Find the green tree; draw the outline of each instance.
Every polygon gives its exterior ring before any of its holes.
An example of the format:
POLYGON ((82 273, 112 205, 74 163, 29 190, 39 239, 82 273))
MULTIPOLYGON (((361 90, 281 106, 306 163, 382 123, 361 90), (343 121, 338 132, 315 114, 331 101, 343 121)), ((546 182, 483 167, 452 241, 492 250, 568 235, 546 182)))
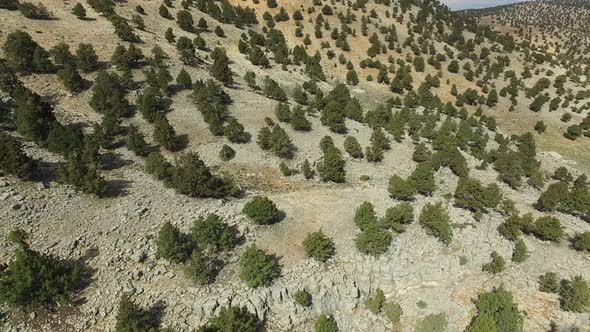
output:
POLYGON ((166 116, 159 114, 155 117, 154 126, 153 137, 154 141, 161 145, 165 148, 170 151, 178 151, 180 147, 179 140, 174 129, 170 124, 166 116))
POLYGON ((225 49, 215 48, 211 54, 211 57, 214 61, 209 70, 210 74, 217 80, 227 86, 233 84, 232 72, 229 66, 229 59, 226 53, 225 49))
POLYGON ((442 242, 448 245, 452 240, 453 234, 448 213, 441 203, 434 204, 428 203, 423 208, 419 218, 419 222, 425 229, 427 233, 436 237, 442 242))
POLYGON ((76 51, 76 58, 75 56, 76 65, 81 71, 86 72, 90 72, 94 70, 98 67, 98 57, 96 54, 94 49, 91 44, 80 43, 76 51))
POLYGON ((246 307, 233 307, 222 307, 217 316, 211 318, 205 326, 199 328, 196 332, 224 332, 228 331, 251 332, 256 332, 261 328, 262 323, 255 314, 250 313, 246 307))
POLYGON ((330 130, 336 133, 345 133, 347 130, 344 120, 345 120, 345 114, 341 106, 335 101, 330 101, 322 110, 320 119, 323 125, 328 126, 330 130))
POLYGON ((332 316, 327 316, 323 314, 321 314, 316 320, 314 324, 314 332, 338 332, 339 330, 337 324, 335 320, 332 316))
POLYGON ((11 174, 23 179, 28 179, 33 175, 36 168, 36 162, 25 153, 19 140, 0 131, 0 170, 7 174, 11 174))
POLYGON ((210 283, 214 281, 216 273, 216 270, 214 266, 215 263, 213 259, 207 256, 198 250, 193 250, 185 271, 186 276, 194 282, 199 285, 205 285, 210 283))
POLYGON ((175 166, 171 169, 170 180, 170 185, 178 192, 193 197, 199 197, 204 198, 209 197, 216 198, 239 195, 240 190, 233 183, 230 179, 223 178, 213 175, 210 170, 196 153, 187 153, 178 159, 175 166))
POLYGON ((590 307, 590 288, 585 280, 580 276, 575 276, 570 280, 562 280, 560 284, 559 295, 560 309, 570 312, 577 312, 579 313, 587 311, 590 307))
MULTIPOLYGON (((487 330, 475 330, 473 327, 479 319, 481 321, 477 324, 482 324, 480 316, 490 316, 494 322, 495 330, 499 332, 518 331, 522 331, 523 319, 516 303, 514 303, 512 293, 501 288, 499 288, 485 293, 479 294, 475 304, 478 312, 467 331, 472 332, 478 332, 489 331, 487 330)), ((488 323, 487 325, 492 325, 488 323)))
POLYGON ((358 159, 362 159, 364 156, 361 146, 357 140, 354 136, 347 136, 345 140, 344 141, 344 150, 353 158, 358 159))
POLYGON ((374 256, 379 256, 387 252, 391 244, 392 240, 392 235, 378 226, 374 225, 365 227, 365 228, 362 232, 357 235, 355 242, 357 249, 361 253, 374 256))
POLYGON ((188 260, 195 246, 190 236, 181 232, 179 229, 168 222, 166 222, 161 228, 158 234, 157 245, 157 256, 168 260, 174 263, 183 263, 188 260))
POLYGON ((520 263, 525 261, 528 257, 528 253, 527 248, 523 240, 521 239, 520 239, 516 241, 512 256, 512 261, 516 263, 520 263))
POLYGON ((191 230, 192 238, 196 245, 202 250, 208 252, 213 252, 226 251, 232 249, 236 243, 237 239, 236 234, 236 230, 223 221, 221 217, 216 214, 211 213, 205 217, 199 216, 194 222, 191 230))
POLYGON ((14 256, 0 274, 0 302, 9 306, 32 307, 60 302, 65 302, 77 291, 84 287, 86 277, 83 266, 78 263, 43 254, 30 249, 26 241, 26 235, 21 231, 18 237, 14 231, 10 237, 16 241, 17 247, 14 252, 14 256))
POLYGON ((149 146, 145 140, 144 135, 139 131, 138 126, 130 125, 128 130, 127 135, 125 142, 126 147, 131 151, 135 153, 136 155, 144 157, 148 155, 150 150, 149 146))
POLYGON ((590 232, 586 231, 588 232, 579 233, 574 236, 570 239, 572 248, 579 251, 585 251, 590 252, 590 232))
POLYGON ((367 298, 367 299, 365 303, 366 307, 374 314, 376 315, 380 314, 386 299, 385 300, 385 296, 383 292, 379 287, 375 291, 374 296, 367 298))
POLYGON ((333 256, 335 252, 335 246, 333 241, 325 235, 320 230, 308 234, 302 243, 306 256, 317 260, 323 262, 325 262, 333 256))
POLYGON ((188 10, 179 10, 177 14, 177 23, 181 29, 190 32, 194 31, 194 23, 193 18, 191 14, 188 10))
POLYGON ((359 229, 363 230, 373 225, 377 225, 377 216, 374 210, 374 206, 369 202, 365 201, 355 210, 354 221, 356 225, 359 229))
POLYGON ((192 80, 190 76, 187 71, 183 68, 182 68, 178 75, 176 79, 176 84, 183 89, 187 89, 187 90, 192 88, 192 80))
POLYGON ((393 199, 402 200, 413 200, 416 191, 413 185, 412 181, 405 180, 397 175, 393 175, 389 180, 388 190, 390 195, 393 199))
POLYGON ((86 18, 86 11, 84 7, 79 3, 75 3, 77 4, 72 8, 71 13, 77 17, 77 18, 82 20, 86 18))
POLYGON ((235 157, 236 153, 236 151, 228 145, 226 144, 224 144, 221 149, 219 153, 219 155, 220 159, 227 162, 227 161, 231 160, 235 157))
POLYGON ((157 330, 159 326, 158 320, 150 311, 140 307, 129 299, 128 295, 123 295, 119 302, 116 318, 115 332, 122 332, 150 331, 157 330))
POLYGON ((342 157, 342 153, 336 147, 332 147, 325 150, 322 158, 317 164, 316 168, 320 177, 322 181, 326 182, 330 181, 338 183, 342 183, 346 181, 345 162, 342 157))
POLYGON ((278 259, 275 256, 266 254, 263 250, 259 249, 254 245, 251 245, 243 252, 240 258, 240 274, 239 272, 240 279, 244 281, 249 287, 256 288, 262 286, 269 286, 273 280, 280 276, 280 267, 278 263, 278 259))
POLYGON ((404 232, 406 226, 414 221, 414 210, 411 204, 406 202, 403 202, 393 207, 387 208, 384 218, 381 219, 381 224, 385 227, 393 230, 399 233, 404 232))
POLYGON ((506 266, 506 263, 503 257, 499 255, 495 250, 491 254, 491 258, 492 258, 491 262, 482 265, 482 271, 490 273, 495 274, 499 273, 505 270, 506 266))
POLYGON ((261 225, 266 225, 274 223, 280 220, 280 212, 276 206, 276 204, 266 197, 260 196, 256 196, 251 200, 243 206, 242 212, 255 223, 261 225))
POLYGON ((294 293, 294 298, 296 303, 303 307, 310 307, 312 304, 312 296, 308 291, 304 290, 298 290, 298 291, 294 293))
POLYGON ((559 284, 559 279, 557 274, 553 272, 548 272, 539 277, 539 291, 545 292, 548 293, 557 293, 559 290, 560 285, 559 284))
POLYGON ((428 163, 419 163, 416 168, 408 180, 412 182, 412 187, 419 193, 423 195, 430 196, 436 188, 432 166, 428 163))

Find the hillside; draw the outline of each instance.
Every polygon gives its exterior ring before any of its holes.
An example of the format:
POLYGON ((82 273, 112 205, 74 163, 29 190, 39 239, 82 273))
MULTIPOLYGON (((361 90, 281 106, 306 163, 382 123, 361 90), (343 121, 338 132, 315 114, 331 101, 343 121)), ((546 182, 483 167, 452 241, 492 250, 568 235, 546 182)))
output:
MULTIPOLYGON (((47 0, 35 3, 0 0, 0 235, 7 239, 0 247, 0 318, 7 331, 117 331, 142 330, 205 331, 336 331, 428 331, 488 331, 491 325, 506 331, 587 328, 590 304, 590 190, 585 173, 590 169, 590 66, 577 50, 567 54, 486 27, 487 12, 458 16, 436 1, 278 1, 241 0, 127 1, 91 0, 82 3, 47 0)), ((569 17, 583 31, 584 16, 569 17)), ((515 30, 527 24, 514 19, 515 30)), ((493 23, 507 21, 494 14, 493 23)))

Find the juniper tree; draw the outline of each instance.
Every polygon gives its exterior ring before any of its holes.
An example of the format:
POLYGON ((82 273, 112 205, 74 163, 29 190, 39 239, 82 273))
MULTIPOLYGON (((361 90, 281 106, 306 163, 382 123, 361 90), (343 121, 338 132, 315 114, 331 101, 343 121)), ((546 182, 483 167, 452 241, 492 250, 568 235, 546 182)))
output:
POLYGON ((441 203, 433 204, 428 203, 423 208, 419 218, 419 222, 425 229, 427 233, 436 237, 442 242, 448 245, 452 240, 453 234, 448 213, 441 203))
POLYGON ((165 148, 170 151, 177 151, 180 147, 180 143, 178 138, 174 129, 170 124, 167 117, 161 114, 157 114, 154 121, 154 126, 153 137, 154 141, 161 145, 165 148))
POLYGON ((232 71, 229 67, 229 59, 226 54, 225 50, 220 48, 215 48, 211 54, 211 58, 215 61, 214 62, 209 69, 210 74, 217 80, 226 85, 232 85, 233 83, 232 71))
POLYGON ((331 239, 324 235, 322 231, 320 230, 315 232, 309 233, 304 240, 302 244, 304 248, 306 256, 317 260, 323 262, 325 262, 333 256, 335 252, 335 247, 334 243, 331 239))
POLYGON ((71 13, 77 17, 77 18, 82 20, 86 18, 86 11, 84 7, 79 3, 75 3, 77 4, 72 8, 71 13))
POLYGON ((239 276, 250 288, 257 288, 263 286, 267 286, 271 284, 273 280, 280 276, 280 267, 278 263, 278 259, 275 256, 267 254, 262 250, 256 247, 256 245, 251 245, 245 249, 240 258, 240 269, 239 276))
POLYGON ((94 49, 91 44, 80 43, 76 51, 76 58, 75 56, 76 65, 81 71, 86 72, 90 72, 94 70, 98 67, 98 57, 96 54, 94 49))

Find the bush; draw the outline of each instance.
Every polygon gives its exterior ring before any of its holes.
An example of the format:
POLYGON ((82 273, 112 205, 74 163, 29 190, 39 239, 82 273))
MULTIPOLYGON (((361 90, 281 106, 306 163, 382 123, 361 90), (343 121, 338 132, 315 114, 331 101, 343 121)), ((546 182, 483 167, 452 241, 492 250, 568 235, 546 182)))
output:
POLYGON ((392 240, 392 235, 388 232, 382 229, 377 226, 370 226, 365 228, 362 232, 357 235, 355 242, 357 249, 362 253, 374 256, 379 256, 387 252, 391 244, 392 240))
POLYGON ((266 97, 277 100, 283 102, 287 101, 288 100, 287 96, 285 92, 276 81, 267 76, 264 80, 263 83, 263 92, 266 97))
POLYGON ((558 276, 556 273, 552 272, 548 272, 539 277, 539 291, 550 293, 557 293, 559 290, 559 281, 558 276))
POLYGON ((210 319, 205 326, 200 327, 196 332, 210 332, 235 331, 254 332, 259 330, 263 324, 257 317, 255 314, 250 313, 246 307, 230 307, 221 307, 218 315, 210 319))
POLYGON ((333 256, 335 252, 335 247, 334 243, 331 239, 324 235, 322 231, 320 230, 308 234, 302 243, 307 257, 313 258, 321 262, 325 262, 333 256))
POLYGON ((52 15, 42 3, 35 5, 29 2, 22 2, 18 7, 22 15, 28 18, 32 19, 36 19, 43 20, 52 18, 52 15))
POLYGON ((235 186, 231 180, 219 177, 212 174, 209 169, 196 153, 189 153, 180 157, 175 165, 171 170, 170 184, 179 193, 193 197, 199 197, 204 198, 208 197, 217 198, 229 196, 237 196, 240 192, 239 188, 235 186))
POLYGON ((525 228, 525 232, 531 233, 536 237, 542 240, 559 242, 561 238, 565 235, 564 228, 561 224, 559 220, 554 217, 548 216, 544 216, 546 217, 541 217, 536 220, 532 228, 528 232, 525 228))
POLYGON ((12 306, 29 307, 50 304, 67 301, 73 293, 82 288, 85 282, 85 275, 83 266, 78 263, 60 259, 31 250, 26 242, 26 235, 23 231, 17 230, 10 233, 10 239, 18 245, 14 253, 14 257, 0 273, 0 302, 12 306))
POLYGON ((339 330, 336 322, 332 316, 329 317, 323 314, 316 319, 316 320, 314 324, 314 331, 317 332, 338 332, 339 330))
POLYGON ((573 249, 580 251, 585 251, 590 252, 590 232, 586 231, 588 232, 579 233, 572 237, 570 241, 571 241, 571 245, 573 249))
POLYGON ((478 313, 474 318, 466 331, 472 332, 487 331, 522 331, 523 319, 516 303, 514 303, 512 293, 501 288, 485 293, 479 294, 476 302, 476 306, 478 313), (494 323, 495 329, 489 330, 483 330, 475 329, 476 326, 482 324, 482 320, 487 320, 491 318, 494 323))
POLYGON ((179 73, 176 79, 176 82, 181 88, 186 89, 191 89, 192 87, 192 80, 190 76, 187 71, 183 68, 179 73))
POLYGON ((180 143, 175 131, 171 124, 169 122, 166 116, 161 114, 157 114, 155 118, 154 124, 153 137, 154 141, 161 145, 165 148, 170 151, 178 151, 180 148, 180 143))
POLYGON ((219 153, 219 158, 222 160, 227 162, 227 161, 231 160, 235 157, 236 153, 236 151, 232 148, 226 144, 224 144, 221 149, 219 153))
POLYGON ((238 122, 236 118, 230 118, 227 125, 224 129, 224 136, 226 136, 230 142, 235 143, 246 143, 250 142, 251 136, 249 133, 245 132, 243 125, 238 122))
POLYGON ((160 180, 164 180, 168 181, 170 179, 172 168, 172 166, 165 158, 160 152, 154 152, 149 154, 145 162, 145 169, 146 173, 152 175, 160 180))
POLYGON ((25 179, 29 178, 33 175, 36 168, 36 162, 24 153, 22 146, 19 140, 0 131, 0 170, 5 173, 10 174, 25 179))
POLYGON ((90 72, 96 69, 98 65, 98 57, 96 54, 94 49, 91 44, 80 43, 76 51, 76 55, 75 59, 76 61, 76 65, 81 71, 86 72, 90 72))
POLYGON ((364 201, 355 211, 354 222, 361 231, 368 227, 373 226, 377 224, 377 217, 373 205, 369 202, 364 201))
POLYGON ((445 313, 440 313, 438 314, 431 314, 427 316, 423 319, 417 322, 414 332, 443 332, 447 330, 448 324, 447 318, 445 313))
POLYGON ((430 160, 430 159, 432 155, 430 151, 424 143, 420 143, 422 144, 417 145, 413 154, 412 159, 416 162, 421 163, 430 160))
POLYGON ((267 286, 271 284, 272 280, 280 276, 280 267, 278 263, 278 259, 273 255, 266 254, 263 250, 259 249, 254 245, 251 245, 243 252, 240 258, 240 274, 239 272, 240 279, 244 281, 249 287, 256 288, 262 286, 267 286))
POLYGON ((478 180, 467 177, 461 177, 456 188, 454 196, 455 198, 455 203, 459 206, 474 212, 497 207, 501 200, 501 193, 499 187, 495 184, 490 184, 486 189, 478 180))
POLYGON ((357 140, 354 136, 347 136, 344 142, 344 148, 347 153, 353 158, 358 159, 362 159, 364 156, 361 146, 357 140))
POLYGON ((302 108, 297 106, 298 107, 295 107, 291 115, 291 118, 289 122, 295 131, 308 131, 312 130, 311 123, 305 116, 305 112, 302 108))
POLYGON ((33 64, 34 59, 33 57, 36 49, 40 47, 31 37, 28 33, 18 30, 9 34, 8 34, 5 42, 3 46, 4 56, 9 67, 15 71, 20 72, 26 72, 37 71, 34 65, 33 64))
POLYGON ((405 226, 413 222, 414 220, 414 209, 410 203, 405 202, 399 204, 394 207, 391 207, 386 210, 385 217, 381 220, 381 224, 385 227, 393 230, 400 233, 405 231, 405 226))
POLYGON ((520 263, 525 261, 528 257, 528 254, 526 245, 522 239, 518 239, 520 240, 516 241, 512 256, 512 261, 516 263, 520 263))
POLYGON ((365 303, 366 307, 374 314, 376 315, 380 314, 380 313, 385 302, 385 296, 382 290, 378 288, 377 288, 373 297, 369 297, 365 303))
POLYGON ((345 123, 345 115, 339 103, 335 101, 330 101, 322 110, 320 119, 323 125, 327 126, 332 132, 339 133, 346 133, 347 129, 345 123))
POLYGON ((430 196, 436 188, 432 166, 428 162, 418 164, 416 168, 407 181, 411 182, 414 189, 419 193, 423 195, 430 196))
POLYGON ((395 324, 399 323, 403 311, 400 305, 396 303, 392 302, 385 302, 382 307, 382 311, 387 318, 388 318, 391 323, 395 324))
POLYGON ((158 319, 148 310, 142 308, 130 301, 129 297, 127 295, 123 295, 119 302, 116 318, 115 332, 122 332, 147 331, 157 330, 159 326, 158 319))
POLYGON ((216 273, 216 268, 214 265, 214 260, 209 257, 205 255, 199 250, 193 250, 189 261, 185 271, 186 276, 194 282, 199 285, 203 285, 212 283, 214 281, 216 273))
POLYGON ((315 172, 311 167, 310 162, 306 159, 305 159, 301 167, 301 173, 304 175, 305 179, 309 179, 307 180, 314 178, 315 174, 315 172))
POLYGON ((97 165, 89 164, 79 155, 72 155, 67 157, 65 164, 58 169, 59 180, 60 182, 69 184, 75 187, 76 189, 89 194, 93 194, 99 197, 105 196, 107 192, 106 181, 99 174, 95 166, 97 165))
POLYGON ((137 126, 130 125, 128 130, 127 137, 125 143, 127 148, 131 151, 135 153, 136 155, 144 157, 148 155, 150 148, 148 144, 147 144, 143 135, 139 130, 137 126))
POLYGON ((308 292, 305 290, 297 290, 299 291, 295 292, 294 297, 296 303, 303 307, 310 307, 312 304, 312 295, 308 292))
POLYGON ((452 229, 450 223, 450 218, 445 208, 443 208, 442 203, 433 204, 428 203, 424 207, 420 215, 419 220, 420 224, 424 227, 427 233, 436 237, 442 242, 448 245, 451 243, 453 235, 452 229))
POLYGON ((251 200, 243 206, 242 212, 252 221, 257 224, 262 225, 266 225, 274 223, 280 220, 280 212, 276 206, 275 203, 266 197, 260 196, 256 196, 251 200))
POLYGON ((562 181, 549 185, 545 192, 541 194, 536 204, 537 208, 543 211, 554 211, 558 209, 568 202, 569 198, 569 191, 568 184, 562 181))
POLYGON ((186 30, 184 31, 192 32, 194 29, 194 23, 193 18, 191 14, 188 10, 179 10, 177 14, 177 23, 181 29, 186 30))
POLYGON ((495 251, 491 254, 492 261, 483 265, 482 266, 482 271, 490 273, 495 274, 499 273, 505 270, 506 266, 505 259, 501 256, 495 251))
POLYGON ((390 178, 389 183, 388 190, 390 195, 393 199, 402 200, 414 200, 415 190, 411 181, 402 179, 400 176, 395 175, 390 178))
POLYGON ((281 103, 277 104, 275 108, 275 115, 280 122, 284 122, 288 123, 290 121, 291 117, 291 111, 289 105, 281 102, 281 103))
POLYGON ((157 251, 156 253, 158 257, 166 259, 174 263, 183 263, 188 260, 195 246, 190 236, 181 232, 178 228, 168 222, 163 225, 158 234, 158 238, 156 242, 157 246, 157 251))
POLYGON ((196 245, 202 250, 206 252, 212 252, 227 251, 233 248, 237 241, 236 234, 236 230, 223 221, 218 215, 212 213, 203 218, 202 216, 197 218, 194 222, 191 231, 192 238, 196 245))
POLYGON ((331 147, 324 150, 323 158, 318 162, 316 168, 320 177, 322 181, 326 182, 330 181, 338 183, 342 183, 346 181, 345 161, 342 158, 342 154, 336 147, 331 147))
POLYGON ((562 280, 560 284, 559 295, 560 309, 570 312, 577 312, 579 313, 587 311, 590 307, 590 288, 585 280, 580 276, 576 276, 569 280, 562 280))

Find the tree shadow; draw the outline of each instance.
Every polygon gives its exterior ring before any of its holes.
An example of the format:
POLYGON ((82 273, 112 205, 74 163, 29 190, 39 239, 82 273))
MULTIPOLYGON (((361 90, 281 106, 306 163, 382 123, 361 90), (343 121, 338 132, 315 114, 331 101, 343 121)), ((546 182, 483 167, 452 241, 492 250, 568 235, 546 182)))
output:
POLYGON ((123 159, 119 153, 109 152, 101 155, 101 169, 107 171, 119 169, 126 166, 133 164, 132 160, 123 159))
POLYGON ((151 307, 147 309, 148 314, 152 321, 150 322, 152 326, 156 328, 160 326, 162 322, 166 307, 166 303, 164 301, 160 300, 156 302, 151 306, 151 307))
POLYGON ((110 180, 107 184, 106 197, 123 197, 128 195, 128 190, 127 190, 132 182, 133 181, 118 179, 116 180, 110 180))
POLYGON ((31 180, 43 183, 43 185, 48 186, 50 183, 58 181, 59 177, 59 170, 63 163, 59 162, 51 162, 39 160, 37 163, 37 168, 32 177, 31 180))

